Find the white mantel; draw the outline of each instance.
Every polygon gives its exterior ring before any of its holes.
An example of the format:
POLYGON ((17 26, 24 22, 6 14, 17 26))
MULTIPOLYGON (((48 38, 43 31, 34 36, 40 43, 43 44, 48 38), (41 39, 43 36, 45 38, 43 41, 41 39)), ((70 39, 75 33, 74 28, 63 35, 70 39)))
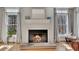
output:
POLYGON ((48 30, 48 43, 53 43, 52 28, 51 25, 52 25, 51 22, 51 20, 44 19, 40 20, 42 19, 36 20, 37 19, 33 20, 35 19, 31 19, 27 20, 23 20, 25 21, 22 23, 24 26, 22 26, 22 43, 29 43, 28 39, 29 40, 28 36, 29 38, 28 34, 29 32, 27 31, 32 30, 48 30))
POLYGON ((28 24, 49 24, 51 21, 51 19, 27 19, 24 21, 28 24))

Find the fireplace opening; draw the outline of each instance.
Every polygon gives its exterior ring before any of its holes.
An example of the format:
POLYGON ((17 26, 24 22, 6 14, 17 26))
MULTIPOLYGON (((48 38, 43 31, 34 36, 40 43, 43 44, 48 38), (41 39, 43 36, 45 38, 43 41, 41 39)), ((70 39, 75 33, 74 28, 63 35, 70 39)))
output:
POLYGON ((44 43, 48 42, 48 31, 46 30, 29 30, 29 43, 41 43, 44 42, 42 43, 46 42, 44 43))

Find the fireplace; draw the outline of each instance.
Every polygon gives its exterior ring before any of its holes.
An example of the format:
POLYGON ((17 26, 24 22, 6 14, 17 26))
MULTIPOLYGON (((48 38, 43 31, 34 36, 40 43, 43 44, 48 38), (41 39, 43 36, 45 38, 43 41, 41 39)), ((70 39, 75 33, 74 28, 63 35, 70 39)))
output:
POLYGON ((43 43, 46 42, 44 43, 48 42, 48 31, 46 30, 29 30, 29 43, 43 43))

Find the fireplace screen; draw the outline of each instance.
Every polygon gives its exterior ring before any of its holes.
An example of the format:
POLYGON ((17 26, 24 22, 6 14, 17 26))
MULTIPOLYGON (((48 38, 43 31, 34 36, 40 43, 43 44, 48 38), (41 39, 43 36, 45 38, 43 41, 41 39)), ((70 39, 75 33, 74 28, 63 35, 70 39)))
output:
POLYGON ((48 40, 47 34, 47 30, 29 30, 29 43, 38 43, 47 42, 48 40))

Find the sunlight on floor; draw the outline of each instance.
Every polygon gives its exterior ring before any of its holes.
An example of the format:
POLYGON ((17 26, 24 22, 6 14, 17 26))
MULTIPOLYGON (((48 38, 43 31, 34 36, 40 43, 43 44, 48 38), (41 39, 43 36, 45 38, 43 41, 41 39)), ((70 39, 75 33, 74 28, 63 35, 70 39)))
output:
POLYGON ((13 46, 14 45, 1 45, 0 47, 0 51, 6 51, 10 50, 13 46))

